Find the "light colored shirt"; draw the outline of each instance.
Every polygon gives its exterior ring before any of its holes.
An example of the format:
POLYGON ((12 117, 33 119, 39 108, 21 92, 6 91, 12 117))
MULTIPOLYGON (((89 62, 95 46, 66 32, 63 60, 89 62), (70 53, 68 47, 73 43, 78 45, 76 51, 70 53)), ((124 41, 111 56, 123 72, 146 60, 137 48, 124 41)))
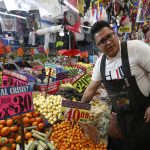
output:
MULTIPOLYGON (((150 46, 141 41, 137 40, 132 40, 127 42, 128 52, 129 61, 130 65, 131 73, 136 78, 137 84, 140 90, 145 96, 149 96, 150 92, 150 46)), ((122 69, 121 51, 119 50, 116 56, 112 58, 106 59, 106 65, 105 76, 106 80, 122 79, 124 76, 122 69)), ((93 70, 92 80, 95 81, 101 81, 102 79, 100 71, 100 67, 102 55, 97 61, 93 70)))

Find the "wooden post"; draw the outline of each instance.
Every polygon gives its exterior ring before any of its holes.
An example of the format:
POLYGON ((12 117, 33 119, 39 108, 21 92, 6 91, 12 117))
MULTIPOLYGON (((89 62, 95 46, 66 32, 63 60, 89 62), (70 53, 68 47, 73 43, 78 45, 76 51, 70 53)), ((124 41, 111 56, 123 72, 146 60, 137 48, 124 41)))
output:
POLYGON ((21 146, 22 150, 25 150, 25 141, 24 136, 25 138, 24 133, 24 129, 23 118, 21 114, 21 120, 20 118, 21 123, 20 121, 21 125, 20 123, 21 127, 21 146))

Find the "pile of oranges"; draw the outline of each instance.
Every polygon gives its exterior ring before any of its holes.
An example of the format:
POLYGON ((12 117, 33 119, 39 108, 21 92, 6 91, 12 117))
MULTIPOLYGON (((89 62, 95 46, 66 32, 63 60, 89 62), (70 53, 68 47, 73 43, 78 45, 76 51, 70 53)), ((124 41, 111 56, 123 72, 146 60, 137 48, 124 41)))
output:
MULTIPOLYGON (((14 116, 14 117, 4 120, 0 120, 0 150, 15 150, 16 148, 16 144, 21 143, 21 139, 20 120, 20 116, 14 116)), ((44 129, 45 128, 45 124, 43 120, 38 112, 31 112, 22 115, 23 119, 23 123, 25 127, 27 127, 36 126, 35 130, 40 131, 44 129)), ((34 140, 34 139, 31 132, 27 130, 24 130, 25 139, 25 143, 29 143, 29 142, 34 140)))
POLYGON ((54 142, 54 145, 60 150, 107 150, 106 145, 103 143, 97 144, 97 145, 92 142, 92 140, 84 136, 82 128, 77 124, 73 125, 69 124, 71 123, 67 121, 63 121, 63 122, 55 124, 53 126, 52 132, 49 140, 54 142))

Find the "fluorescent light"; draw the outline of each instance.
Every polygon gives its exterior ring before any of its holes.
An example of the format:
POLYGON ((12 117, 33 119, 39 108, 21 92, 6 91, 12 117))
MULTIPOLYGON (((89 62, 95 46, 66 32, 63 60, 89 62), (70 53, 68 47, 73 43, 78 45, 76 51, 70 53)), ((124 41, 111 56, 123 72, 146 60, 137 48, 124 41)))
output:
POLYGON ((79 13, 78 9, 77 9, 67 1, 65 0, 62 2, 69 7, 69 8, 78 13, 79 13))
POLYGON ((5 13, 4 12, 0 12, 0 14, 11 16, 23 19, 27 20, 26 19, 26 17, 24 17, 17 15, 5 13))

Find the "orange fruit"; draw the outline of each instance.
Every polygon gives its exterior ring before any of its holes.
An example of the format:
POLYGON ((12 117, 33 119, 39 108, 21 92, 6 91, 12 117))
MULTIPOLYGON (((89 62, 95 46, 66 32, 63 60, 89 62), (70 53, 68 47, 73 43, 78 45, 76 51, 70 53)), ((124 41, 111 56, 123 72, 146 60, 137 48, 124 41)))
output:
POLYGON ((36 117, 35 120, 39 123, 43 122, 42 121, 42 118, 40 117, 36 117))
POLYGON ((38 125, 38 121, 37 123, 36 121, 32 123, 32 126, 37 126, 38 125))
POLYGON ((0 120, 0 125, 5 125, 6 121, 4 120, 0 120))
POLYGON ((3 127, 0 132, 0 135, 3 136, 7 136, 10 132, 10 128, 8 127, 3 127))
POLYGON ((43 123, 39 123, 38 125, 38 129, 40 129, 40 130, 44 128, 45 126, 45 124, 43 123))
POLYGON ((14 142, 11 146, 11 150, 16 150, 16 144, 14 142))
POLYGON ((25 124, 29 124, 30 123, 30 119, 26 117, 23 118, 23 123, 25 124))
POLYGON ((33 117, 39 117, 40 115, 40 113, 35 111, 33 114, 33 117))
POLYGON ((35 118, 30 118, 30 122, 32 123, 35 122, 35 118))
POLYGON ((15 126, 10 127, 10 130, 13 132, 17 132, 19 128, 19 127, 15 125, 15 126))
POLYGON ((13 123, 13 120, 11 119, 7 119, 6 122, 6 126, 11 127, 13 123))
POLYGON ((26 113, 26 117, 30 119, 31 117, 32 119, 32 114, 28 113, 26 113))
POLYGON ((19 134, 16 138, 16 141, 17 143, 21 141, 21 136, 19 134))
POLYGON ((32 133, 31 132, 27 132, 25 135, 25 139, 30 139, 32 137, 32 133))

